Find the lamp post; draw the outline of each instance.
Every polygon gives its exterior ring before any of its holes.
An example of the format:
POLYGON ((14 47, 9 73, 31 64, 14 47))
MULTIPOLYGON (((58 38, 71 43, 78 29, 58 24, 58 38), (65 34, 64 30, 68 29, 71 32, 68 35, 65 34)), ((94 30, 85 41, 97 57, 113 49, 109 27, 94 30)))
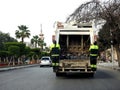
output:
POLYGON ((111 42, 111 54, 112 66, 112 70, 114 67, 114 56, 113 53, 114 55, 113 45, 113 41, 112 37, 113 37, 111 28, 110 30, 111 42))

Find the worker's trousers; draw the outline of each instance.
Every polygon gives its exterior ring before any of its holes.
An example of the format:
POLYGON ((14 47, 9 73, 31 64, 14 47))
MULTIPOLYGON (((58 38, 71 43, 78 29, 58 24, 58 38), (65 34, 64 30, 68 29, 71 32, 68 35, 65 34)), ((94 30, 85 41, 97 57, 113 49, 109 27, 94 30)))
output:
POLYGON ((95 72, 97 68, 97 67, 96 63, 97 65, 97 56, 90 56, 90 61, 91 67, 95 72))
POLYGON ((59 64, 59 56, 52 56, 52 64, 53 70, 59 69, 58 68, 59 64))

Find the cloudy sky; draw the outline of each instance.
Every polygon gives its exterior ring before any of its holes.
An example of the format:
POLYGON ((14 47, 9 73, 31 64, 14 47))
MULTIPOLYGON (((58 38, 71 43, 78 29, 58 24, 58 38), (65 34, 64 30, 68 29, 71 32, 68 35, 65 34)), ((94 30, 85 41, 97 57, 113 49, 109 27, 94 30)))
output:
MULTIPOLYGON (((36 35, 39 35, 41 29, 40 26, 42 23, 42 29, 44 34, 45 40, 48 46, 51 42, 52 34, 54 34, 54 30, 53 25, 55 21, 65 22, 66 18, 77 8, 83 3, 90 0, 0 0, 0 31, 2 31, 4 33, 10 33, 10 36, 15 38, 15 31, 19 29, 18 28, 17 26, 24 25, 26 25, 30 31, 31 35, 30 38, 31 38, 36 35)), ((25 39, 25 42, 30 42, 30 39, 25 39)))

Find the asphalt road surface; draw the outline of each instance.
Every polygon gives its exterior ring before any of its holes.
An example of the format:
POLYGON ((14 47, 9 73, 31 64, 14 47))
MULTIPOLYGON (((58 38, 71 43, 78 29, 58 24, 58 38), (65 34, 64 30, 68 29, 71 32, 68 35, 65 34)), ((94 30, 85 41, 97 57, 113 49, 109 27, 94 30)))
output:
POLYGON ((56 78, 55 73, 52 72, 52 68, 50 67, 44 67, 40 68, 39 66, 35 67, 32 67, 19 69, 8 71, 0 72, 0 90, 120 90, 120 73, 119 71, 111 70, 112 69, 98 68, 98 69, 96 73, 94 78, 86 77, 88 76, 78 75, 69 75, 61 77, 57 77, 56 78))

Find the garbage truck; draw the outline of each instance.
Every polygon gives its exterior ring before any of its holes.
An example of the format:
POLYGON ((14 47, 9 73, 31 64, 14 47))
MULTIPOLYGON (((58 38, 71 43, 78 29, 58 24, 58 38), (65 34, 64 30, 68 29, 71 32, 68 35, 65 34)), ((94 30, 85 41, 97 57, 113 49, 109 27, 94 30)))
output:
POLYGON ((90 45, 94 42, 95 38, 94 40, 94 31, 93 24, 91 23, 81 23, 77 24, 65 23, 58 22, 57 25, 55 32, 54 40, 55 38, 58 44, 59 43, 61 48, 60 55, 60 57, 59 66, 55 73, 56 73, 56 76, 59 76, 71 73, 75 74, 76 73, 85 73, 92 77, 94 76, 95 71, 92 71, 91 67, 90 66, 89 49, 90 45))

